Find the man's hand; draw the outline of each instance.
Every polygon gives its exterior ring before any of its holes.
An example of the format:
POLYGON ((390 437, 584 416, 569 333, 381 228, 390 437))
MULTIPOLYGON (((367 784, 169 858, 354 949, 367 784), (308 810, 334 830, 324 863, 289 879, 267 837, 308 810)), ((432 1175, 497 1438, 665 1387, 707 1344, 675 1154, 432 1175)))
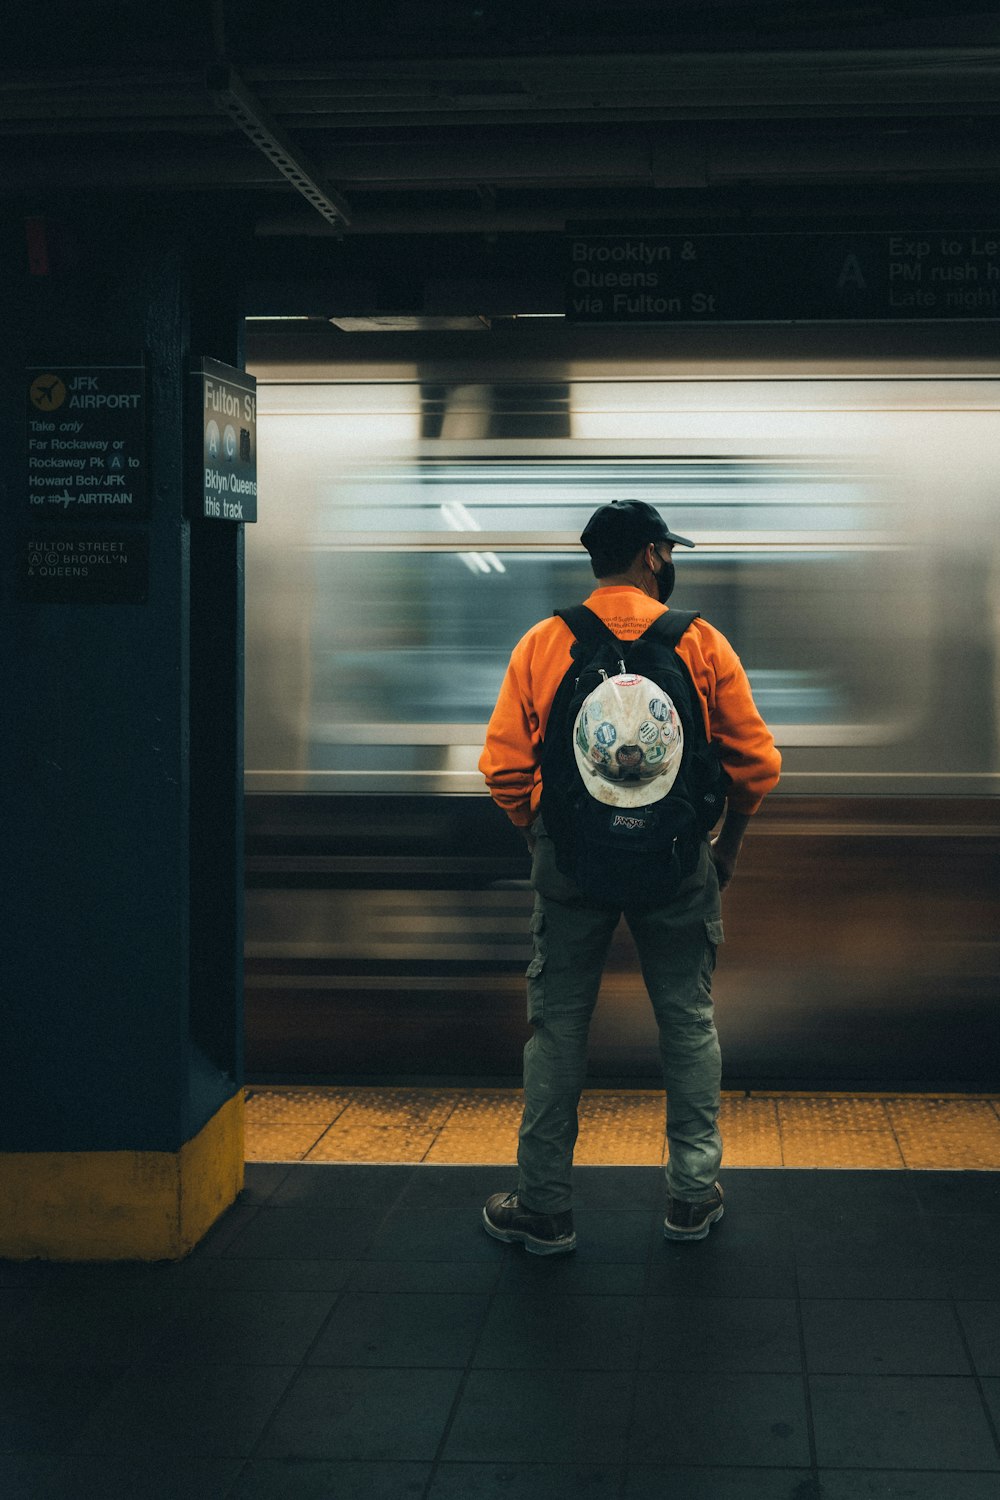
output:
POLYGON ((749 816, 733 812, 731 808, 727 808, 726 816, 720 831, 710 842, 710 853, 716 869, 720 890, 724 890, 733 878, 743 839, 749 820, 749 816))

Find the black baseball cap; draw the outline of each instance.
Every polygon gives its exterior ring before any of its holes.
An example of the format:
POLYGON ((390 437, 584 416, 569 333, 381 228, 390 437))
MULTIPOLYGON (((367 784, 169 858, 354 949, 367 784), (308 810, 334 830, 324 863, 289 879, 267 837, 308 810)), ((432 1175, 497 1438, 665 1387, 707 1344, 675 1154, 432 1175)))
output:
POLYGON ((646 502, 631 499, 612 502, 600 507, 591 517, 579 539, 591 555, 634 543, 636 551, 647 543, 664 541, 688 547, 695 547, 695 542, 673 533, 655 508, 646 502))

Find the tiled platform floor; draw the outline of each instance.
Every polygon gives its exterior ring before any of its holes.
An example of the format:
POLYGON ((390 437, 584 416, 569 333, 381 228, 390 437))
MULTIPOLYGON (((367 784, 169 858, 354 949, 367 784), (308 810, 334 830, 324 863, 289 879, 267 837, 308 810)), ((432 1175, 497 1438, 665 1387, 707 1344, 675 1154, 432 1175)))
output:
POLYGON ((671 1245, 662 1238, 663 1176, 656 1167, 582 1167, 576 1171, 578 1252, 543 1260, 489 1239, 479 1224, 483 1198, 512 1180, 503 1167, 251 1164, 244 1198, 184 1264, 81 1267, 0 1263, 0 1493, 4 1500, 864 1500, 996 1500, 1000 1492, 1000 1173, 736 1169, 726 1172, 727 1214, 702 1244, 671 1245))
MULTIPOLYGON (((1000 1170, 1000 1097, 953 1096, 726 1093, 720 1118, 726 1166, 1000 1170)), ((247 1090, 247 1160, 460 1164, 514 1162, 522 1101, 519 1090, 481 1089, 262 1087, 247 1090)), ((580 1103, 581 1130, 575 1157, 577 1165, 658 1165, 664 1148, 664 1096, 661 1092, 588 1090, 580 1103)))

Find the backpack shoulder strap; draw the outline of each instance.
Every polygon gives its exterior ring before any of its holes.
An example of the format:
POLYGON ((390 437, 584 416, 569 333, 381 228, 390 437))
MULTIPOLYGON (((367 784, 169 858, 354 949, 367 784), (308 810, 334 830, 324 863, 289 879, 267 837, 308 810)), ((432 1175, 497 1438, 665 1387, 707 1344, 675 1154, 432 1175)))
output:
MULTIPOLYGON (((700 617, 699 612, 670 609, 655 619, 639 639, 676 651, 676 647, 687 629, 695 619, 700 617)), ((701 743, 709 743, 700 711, 694 714, 696 729, 696 740, 701 743)), ((682 674, 696 700, 698 695, 687 665, 682 658, 677 658, 682 674)))
MULTIPOLYGON (((577 643, 587 652, 592 654, 602 645, 608 643, 620 648, 623 644, 594 612, 582 604, 562 610, 553 611, 554 616, 561 618, 571 631, 577 643)), ((574 647, 572 654, 576 657, 580 654, 574 647)))
POLYGON ((654 620, 639 639, 654 640, 671 648, 675 648, 682 636, 694 619, 699 618, 699 612, 669 609, 654 620))

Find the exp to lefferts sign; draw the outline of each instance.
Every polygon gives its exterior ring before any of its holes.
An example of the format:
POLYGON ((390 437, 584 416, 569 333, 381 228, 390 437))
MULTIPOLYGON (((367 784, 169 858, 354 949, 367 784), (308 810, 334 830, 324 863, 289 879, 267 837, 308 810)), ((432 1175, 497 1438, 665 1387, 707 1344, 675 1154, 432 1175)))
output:
POLYGON ((204 518, 240 522, 254 522, 257 518, 256 382, 254 376, 206 357, 192 373, 200 409, 200 482, 196 488, 198 499, 197 514, 204 518))
POLYGON ((126 363, 93 365, 61 364, 32 365, 26 369, 26 506, 34 520, 140 520, 147 516, 145 371, 141 359, 126 363))

